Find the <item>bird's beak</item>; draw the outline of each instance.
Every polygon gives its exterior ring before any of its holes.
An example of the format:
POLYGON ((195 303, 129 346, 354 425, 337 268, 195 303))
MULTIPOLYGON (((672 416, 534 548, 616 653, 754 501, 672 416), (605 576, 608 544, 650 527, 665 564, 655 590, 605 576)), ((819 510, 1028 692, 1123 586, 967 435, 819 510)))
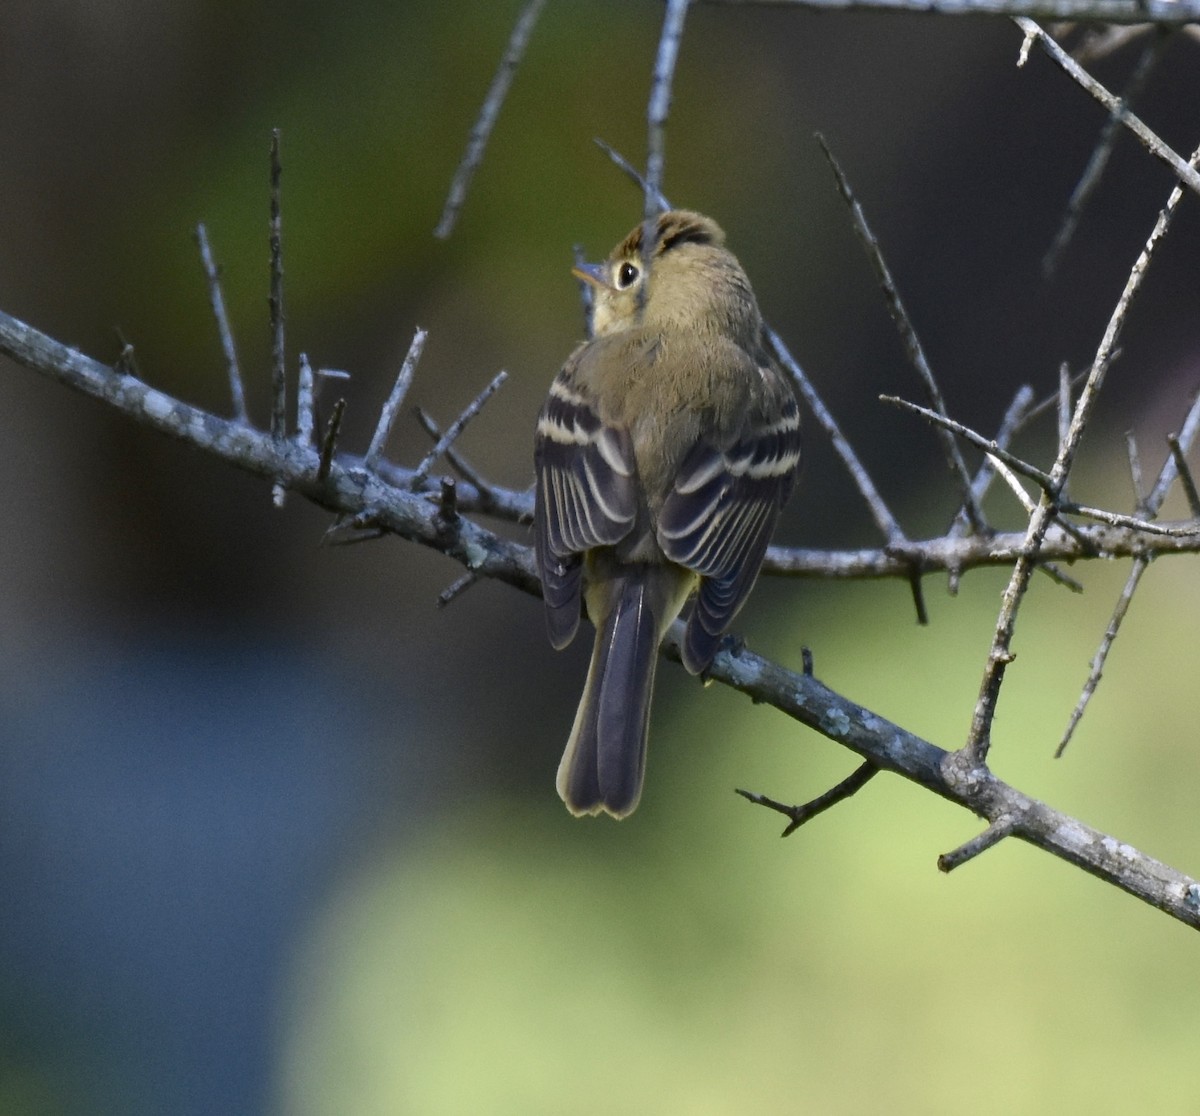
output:
POLYGON ((596 288, 602 288, 607 286, 604 266, 599 264, 588 264, 584 263, 572 268, 572 274, 580 280, 596 288))

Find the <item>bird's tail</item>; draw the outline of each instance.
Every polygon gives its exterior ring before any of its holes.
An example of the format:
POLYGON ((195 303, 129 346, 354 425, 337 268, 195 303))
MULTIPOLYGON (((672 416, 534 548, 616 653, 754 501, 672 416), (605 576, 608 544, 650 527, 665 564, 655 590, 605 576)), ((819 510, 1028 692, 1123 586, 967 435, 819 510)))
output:
POLYGON ((585 688, 557 776, 557 790, 570 811, 576 815, 607 813, 621 819, 636 809, 642 790, 649 718, 661 630, 644 569, 612 579, 606 586, 610 604, 598 629, 585 688))

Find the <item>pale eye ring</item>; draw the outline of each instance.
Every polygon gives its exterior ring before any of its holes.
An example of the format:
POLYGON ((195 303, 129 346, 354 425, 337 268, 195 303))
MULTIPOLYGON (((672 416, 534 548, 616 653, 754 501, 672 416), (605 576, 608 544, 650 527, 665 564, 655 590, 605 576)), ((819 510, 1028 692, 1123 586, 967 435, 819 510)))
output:
POLYGON ((619 289, 627 289, 638 279, 640 272, 637 266, 630 262, 625 262, 620 265, 617 274, 617 285, 619 289))

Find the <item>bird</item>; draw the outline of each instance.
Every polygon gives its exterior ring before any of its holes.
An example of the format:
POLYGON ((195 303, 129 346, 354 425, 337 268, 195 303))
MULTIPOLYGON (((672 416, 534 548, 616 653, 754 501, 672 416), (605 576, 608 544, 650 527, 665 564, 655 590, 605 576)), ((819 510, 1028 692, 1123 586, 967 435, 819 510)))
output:
POLYGON ((571 814, 626 817, 636 809, 642 791, 656 662, 663 636, 694 595, 681 643, 681 662, 692 675, 709 668, 724 635, 752 589, 781 509, 793 489, 801 456, 799 408, 788 379, 767 351, 763 320, 748 278, 716 221, 692 210, 669 210, 634 228, 601 264, 578 264, 572 271, 592 292, 592 337, 576 347, 553 380, 536 422, 534 540, 549 639, 555 650, 568 646, 579 628, 582 600, 596 633, 586 684, 557 774, 557 791, 571 814))

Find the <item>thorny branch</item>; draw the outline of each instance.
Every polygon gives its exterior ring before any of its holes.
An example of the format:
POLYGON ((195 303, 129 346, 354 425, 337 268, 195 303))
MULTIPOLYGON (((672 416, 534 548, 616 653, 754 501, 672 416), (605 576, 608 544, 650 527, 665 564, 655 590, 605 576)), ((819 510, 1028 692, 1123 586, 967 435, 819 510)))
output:
POLYGON ((1169 41, 1169 32, 1159 29, 1145 48, 1120 98, 1118 108, 1111 111, 1086 167, 1067 203, 1062 223, 1042 261, 1042 273, 1048 278, 1053 274, 1062 255, 1073 236, 1084 208, 1097 187, 1114 149, 1124 114, 1131 102, 1141 91, 1169 41))
POLYGON ((1024 64, 1030 46, 1036 41, 1047 55, 1137 137, 1150 153, 1167 165, 1190 190, 1200 194, 1200 174, 1142 121, 1127 109, 1123 102, 1083 69, 1050 35, 1030 19, 1018 16, 1013 20, 1026 35, 1018 65, 1024 64))
POLYGON ((479 116, 471 132, 465 152, 455 173, 445 205, 434 235, 443 239, 449 236, 453 230, 475 171, 482 161, 487 144, 510 86, 544 6, 546 0, 528 0, 515 25, 506 49, 485 99, 479 116))
MULTIPOLYGON (((840 165, 823 136, 818 133, 816 138, 835 175, 839 191, 850 209, 853 226, 872 263, 890 312, 903 340, 910 361, 926 389, 933 410, 944 418, 948 416, 941 392, 876 238, 856 197, 840 165)), ((941 441, 950 471, 956 477, 961 489, 964 513, 972 529, 978 532, 986 531, 987 525, 981 508, 974 496, 971 479, 957 442, 949 431, 943 428, 941 441)))
POLYGON ((1167 200, 1145 245, 1134 264, 1105 330, 1048 478, 1050 483, 1030 519, 1025 553, 1018 559, 1004 594, 968 739, 963 751, 970 761, 982 764, 987 759, 992 724, 1006 668, 1013 659, 1011 648, 1018 611, 1040 552, 1042 543, 1060 510, 1060 502, 1079 446, 1102 387, 1130 306, 1139 289, 1155 250, 1165 234, 1184 190, 1178 185, 1167 200))
MULTIPOLYGON (((866 761, 850 778, 803 806, 787 807, 761 795, 746 796, 788 814, 794 827, 859 790, 879 769, 893 771, 987 820, 984 832, 938 860, 946 872, 1011 835, 1045 849, 1200 930, 1200 883, 1027 796, 995 777, 985 765, 990 728, 1020 602, 1032 571, 1052 561, 1123 555, 1135 557, 1134 574, 1118 608, 1122 615, 1147 564, 1157 555, 1200 552, 1200 529, 1195 522, 1167 527, 1153 522, 1172 482, 1181 476, 1194 513, 1198 502, 1185 457, 1200 427, 1200 398, 1193 404, 1152 491, 1130 517, 1071 503, 1064 495, 1074 456, 1114 353, 1117 336, 1152 251, 1183 191, 1177 187, 1128 281, 1072 412, 1069 377, 1062 378, 1059 452, 1049 473, 1022 461, 1006 449, 1014 430, 1034 413, 1027 391, 1019 392, 994 439, 987 439, 950 420, 890 279, 883 285, 935 406, 926 416, 987 454, 973 479, 956 445, 950 456, 963 492, 963 510, 942 538, 914 542, 905 536, 807 377, 772 330, 766 338, 841 456, 887 541, 879 550, 836 552, 771 548, 765 568, 772 573, 825 577, 904 577, 912 583, 921 615, 920 577, 933 570, 947 570, 953 586, 969 567, 1013 565, 967 746, 947 752, 830 691, 806 671, 798 675, 745 650, 722 650, 708 674, 856 751, 866 761), (1029 507, 1026 531, 992 535, 977 508, 990 477, 998 473, 1011 482, 1029 507), (1013 469, 1034 480, 1042 491, 1035 505, 1021 490, 1013 469), (1067 513, 1100 520, 1083 526, 1063 519, 1067 513)), ((471 512, 517 521, 529 519, 531 495, 485 484, 454 451, 454 440, 504 378, 498 376, 444 433, 421 416, 436 444, 415 470, 384 460, 384 446, 413 374, 424 336, 419 330, 364 457, 337 447, 345 400, 338 400, 315 449, 314 371, 302 355, 296 435, 286 431, 279 151, 278 131, 271 144, 271 305, 273 403, 269 430, 256 429, 247 421, 215 267, 201 229, 202 257, 229 370, 236 417, 228 420, 175 399, 141 381, 128 360, 108 367, 0 312, 0 352, 143 423, 270 480, 276 492, 296 491, 355 526, 392 533, 435 549, 461 563, 468 571, 440 596, 445 605, 483 577, 493 577, 536 595, 540 590, 530 549, 474 523, 471 512), (441 455, 460 470, 462 481, 429 475, 441 455)), ((1167 24, 1200 18, 1200 0, 877 0, 859 4, 853 6, 920 6, 921 10, 982 11, 1167 24)), ((692 0, 668 0, 648 114, 650 133, 646 176, 623 164, 644 190, 647 217, 667 201, 662 195, 663 137, 684 18, 692 0)), ((438 234, 448 234, 544 0, 532 0, 524 6, 447 202, 438 234)), ((1200 191, 1200 176, 1027 19, 1017 18, 1029 44, 1035 39, 1189 188, 1200 191)), ((664 641, 664 654, 678 658, 678 624, 664 641)), ((862 219, 859 226, 881 273, 887 272, 862 219)), ((830 0, 775 0, 826 7, 830 0)), ((847 200, 857 207, 839 170, 847 200)))
MULTIPOLYGON (((437 550, 461 563, 469 572, 443 595, 448 601, 481 577, 495 578, 532 594, 540 593, 531 550, 485 529, 464 514, 482 498, 472 485, 458 483, 454 516, 443 514, 442 484, 428 479, 411 491, 415 472, 382 461, 377 471, 344 451, 324 456, 297 438, 281 440, 238 420, 219 417, 166 395, 123 370, 106 366, 0 313, 0 352, 21 364, 114 407, 130 417, 302 495, 325 508, 437 550)), ((719 654, 710 676, 776 708, 864 756, 873 766, 893 771, 986 818, 1014 817, 1012 835, 1041 847, 1200 929, 1200 883, 1020 793, 981 767, 962 764, 959 757, 913 735, 827 689, 809 675, 798 675, 745 650, 719 654)), ((870 552, 839 554, 774 550, 770 562, 775 569, 821 576, 895 576, 905 574, 915 556, 870 552)), ((1000 535, 989 541, 978 537, 935 540, 922 557, 933 567, 948 568, 945 553, 954 550, 955 567, 1012 560, 1019 537, 1000 535)), ((491 490, 492 510, 514 519, 528 513, 528 495, 491 490)), ((1097 545, 1134 545, 1130 533, 1100 526, 1089 529, 1097 545)), ((1200 550, 1200 539, 1141 539, 1163 552, 1200 550)), ((1047 540, 1046 552, 1078 553, 1074 539, 1047 540)), ((664 648, 668 655, 678 656, 677 633, 664 648)))
POLYGON ((794 7, 821 10, 848 10, 935 13, 941 15, 979 15, 1024 16, 1052 21, 1083 21, 1118 24, 1154 24, 1164 26, 1176 26, 1200 21, 1200 4, 1195 0, 695 0, 705 5, 794 7))

